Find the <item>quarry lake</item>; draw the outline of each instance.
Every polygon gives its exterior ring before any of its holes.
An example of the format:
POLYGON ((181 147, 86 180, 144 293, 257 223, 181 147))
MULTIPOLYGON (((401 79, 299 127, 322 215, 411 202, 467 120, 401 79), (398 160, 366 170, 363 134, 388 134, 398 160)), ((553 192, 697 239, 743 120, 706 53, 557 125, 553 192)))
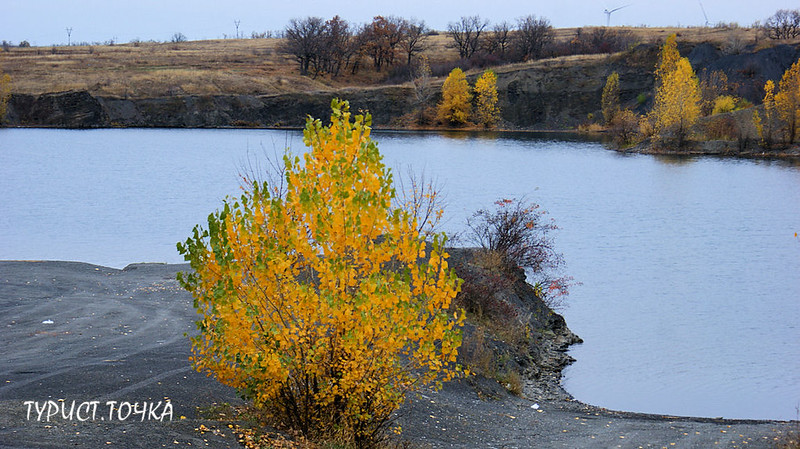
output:
MULTIPOLYGON (((624 155, 576 138, 535 134, 509 134, 374 132, 387 165, 398 172, 411 168, 437 179, 447 199, 444 231, 465 231, 464 218, 499 199, 524 197, 541 205, 558 224, 555 245, 565 256, 566 272, 582 284, 574 286, 563 310, 568 326, 586 342, 570 349, 577 362, 565 371, 564 387, 579 400, 611 409, 662 414, 755 419, 796 419, 800 398, 800 243, 800 162, 624 155)), ((237 195, 242 168, 264 163, 263 153, 281 153, 286 146, 303 151, 301 135, 298 131, 131 129, 88 130, 0 129, 0 259, 72 260, 120 268, 134 262, 183 262, 175 247, 229 195, 237 195)))

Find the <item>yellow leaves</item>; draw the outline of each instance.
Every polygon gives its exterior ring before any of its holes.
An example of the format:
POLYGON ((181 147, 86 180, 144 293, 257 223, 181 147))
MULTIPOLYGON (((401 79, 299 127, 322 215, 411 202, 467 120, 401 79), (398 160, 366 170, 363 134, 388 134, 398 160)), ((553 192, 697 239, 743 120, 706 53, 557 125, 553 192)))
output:
POLYGON ((737 101, 736 97, 729 95, 721 95, 714 100, 714 105, 712 111, 712 115, 727 113, 736 110, 736 105, 737 101))
MULTIPOLYGON (((437 113, 439 121, 454 125, 463 125, 469 120, 471 113, 473 96, 465 74, 460 68, 455 68, 450 73, 442 86, 442 100, 437 109, 437 113)), ((500 118, 500 110, 498 105, 497 82, 497 77, 492 70, 486 70, 476 82, 475 87, 475 101, 474 122, 488 128, 495 126, 500 118)))
POLYGON ((475 87, 476 104, 475 117, 477 123, 483 125, 488 128, 493 127, 499 119, 500 111, 498 105, 498 97, 496 84, 497 80, 495 73, 491 70, 486 70, 476 82, 475 87))
POLYGON ((663 74, 662 82, 656 93, 655 103, 651 112, 655 125, 655 132, 664 137, 667 132, 674 132, 680 146, 689 129, 697 120, 700 114, 700 92, 698 80, 687 58, 680 58, 675 62, 673 70, 663 74))
POLYGON ((410 214, 390 208, 394 192, 376 145, 370 139, 369 116, 350 116, 347 103, 334 101, 330 127, 309 118, 303 140, 312 148, 301 165, 298 159, 285 158, 287 187, 285 196, 270 197, 267 184, 243 191, 242 200, 209 217, 209 231, 198 232, 180 248, 196 273, 182 278, 182 285, 193 293, 198 311, 204 317, 197 323, 202 335, 192 340, 195 368, 213 373, 222 383, 244 389, 259 406, 289 395, 301 405, 315 401, 305 422, 292 422, 298 417, 284 416, 287 423, 309 429, 325 427, 325 420, 340 417, 337 424, 361 428, 381 424, 399 404, 406 389, 455 375, 452 370, 461 338, 455 325, 463 323, 463 316, 444 314, 461 285, 449 269, 442 247, 443 236, 432 234, 432 250, 417 231, 410 214))
POLYGON ((677 48, 676 34, 674 33, 668 36, 661 50, 659 58, 659 62, 655 72, 655 82, 657 90, 661 88, 667 75, 675 70, 678 62, 681 58, 677 48))
POLYGON ((781 120, 785 122, 787 126, 786 131, 788 143, 793 143, 797 134, 797 130, 800 120, 800 59, 786 70, 779 83, 779 88, 778 93, 774 95, 775 105, 781 120))
POLYGON ((438 116, 441 121, 456 125, 460 125, 466 123, 470 114, 472 96, 468 82, 464 73, 460 68, 455 68, 449 74, 442 86, 442 101, 438 106, 438 116))
POLYGON ((601 102, 601 106, 606 126, 611 125, 620 109, 619 73, 614 72, 608 76, 602 93, 601 102))
POLYGON ((2 124, 5 118, 7 108, 7 104, 11 94, 11 76, 0 71, 0 124, 2 124))

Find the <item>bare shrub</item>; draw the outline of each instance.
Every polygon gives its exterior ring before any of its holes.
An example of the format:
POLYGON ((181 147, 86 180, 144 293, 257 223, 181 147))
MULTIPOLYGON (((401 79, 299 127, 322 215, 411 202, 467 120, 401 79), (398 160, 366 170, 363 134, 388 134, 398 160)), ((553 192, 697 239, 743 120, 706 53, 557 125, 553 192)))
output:
POLYGON ((765 21, 763 28, 768 37, 772 39, 791 39, 800 35, 800 10, 794 9, 795 10, 782 9, 777 11, 765 21))
POLYGON ((560 308, 573 282, 573 278, 560 274, 563 263, 563 256, 555 250, 554 243, 551 233, 558 229, 553 220, 547 218, 547 213, 537 204, 515 199, 503 199, 495 202, 494 210, 482 209, 474 213, 466 222, 472 234, 467 237, 485 250, 500 254, 506 274, 517 267, 525 270, 532 278, 529 282, 534 286, 537 296, 552 308, 560 308))
POLYGON ((737 138, 739 134, 738 126, 735 120, 728 115, 728 116, 715 117, 711 119, 705 124, 704 129, 706 136, 711 139, 718 140, 733 140, 737 138))
POLYGON ((612 53, 627 50, 636 43, 636 39, 631 31, 623 30, 616 30, 604 28, 594 28, 587 32, 581 28, 577 28, 575 37, 569 43, 571 54, 595 54, 612 53))
POLYGON ((639 136, 639 126, 640 118, 628 108, 619 111, 614 117, 610 126, 610 132, 615 143, 619 146, 623 147, 635 143, 639 136))
POLYGON ((472 232, 473 240, 483 248, 500 253, 507 262, 523 268, 529 269, 535 273, 541 273, 551 268, 555 268, 562 264, 562 256, 555 251, 550 233, 558 228, 552 220, 545 220, 547 212, 541 209, 539 205, 514 199, 503 199, 495 202, 495 210, 480 209, 466 222, 472 232))

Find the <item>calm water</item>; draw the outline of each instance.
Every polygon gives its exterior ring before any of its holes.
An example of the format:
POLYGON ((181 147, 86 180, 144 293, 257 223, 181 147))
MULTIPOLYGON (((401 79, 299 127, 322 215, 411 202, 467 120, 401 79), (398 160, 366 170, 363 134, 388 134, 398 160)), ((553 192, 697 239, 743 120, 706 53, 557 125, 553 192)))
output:
MULTIPOLYGON (((407 165, 438 178, 448 198, 446 230, 462 231, 464 217, 498 199, 524 196, 543 205, 560 226, 555 244, 565 255, 568 273, 583 284, 573 288, 565 314, 569 326, 587 342, 571 351, 577 362, 565 372, 565 387, 578 399, 608 408, 668 414, 739 418, 794 419, 800 399, 800 244, 793 234, 800 231, 800 166, 791 163, 703 158, 684 159, 618 155, 593 142, 541 140, 527 135, 499 136, 375 133, 388 165, 402 171, 407 165)), ((0 259, 42 259, 75 260, 116 267, 135 262, 182 262, 174 247, 229 194, 238 194, 238 174, 249 159, 288 146, 303 149, 299 133, 261 130, 100 130, 84 131, 0 129, 0 259)))

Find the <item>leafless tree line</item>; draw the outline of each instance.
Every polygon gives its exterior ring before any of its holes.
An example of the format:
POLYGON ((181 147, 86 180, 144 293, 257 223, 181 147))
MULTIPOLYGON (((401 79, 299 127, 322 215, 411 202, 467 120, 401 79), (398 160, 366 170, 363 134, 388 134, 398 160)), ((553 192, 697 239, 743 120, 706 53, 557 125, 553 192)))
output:
POLYGON ((794 9, 795 10, 781 9, 767 19, 762 27, 769 38, 774 39, 792 39, 800 36, 800 10, 794 9))
MULTIPOLYGON (((284 33, 285 41, 283 50, 297 59, 301 74, 310 76, 329 75, 336 76, 346 71, 357 73, 365 62, 377 71, 399 67, 410 73, 416 56, 426 49, 429 36, 437 33, 427 27, 424 21, 410 20, 394 16, 377 16, 369 23, 357 27, 337 16, 327 20, 317 17, 291 20, 284 33)), ((635 42, 630 32, 601 28, 583 32, 580 28, 572 41, 555 43, 553 28, 548 19, 529 14, 511 23, 505 21, 490 27, 489 21, 477 16, 462 17, 459 22, 450 22, 446 33, 451 39, 451 46, 458 51, 461 66, 470 67, 531 60, 544 57, 580 53, 608 53, 626 49, 635 42)), ((434 68, 435 76, 440 71, 434 68)))
POLYGON ((518 19, 515 26, 505 21, 495 25, 491 30, 488 29, 489 21, 476 16, 464 17, 458 22, 451 22, 448 26, 447 34, 452 38, 461 59, 469 59, 481 52, 494 55, 505 61, 516 60, 520 61, 539 58, 543 56, 545 47, 553 40, 552 26, 547 18, 530 15, 523 18, 518 19))
POLYGON ((395 65, 401 58, 405 64, 411 64, 413 57, 423 50, 429 30, 423 21, 409 20, 392 16, 376 16, 372 22, 357 28, 336 15, 328 21, 318 17, 308 17, 304 19, 292 19, 286 29, 284 50, 296 58, 300 66, 300 74, 314 76, 325 74, 336 76, 346 70, 356 73, 361 67, 362 60, 369 60, 376 71, 395 65))

